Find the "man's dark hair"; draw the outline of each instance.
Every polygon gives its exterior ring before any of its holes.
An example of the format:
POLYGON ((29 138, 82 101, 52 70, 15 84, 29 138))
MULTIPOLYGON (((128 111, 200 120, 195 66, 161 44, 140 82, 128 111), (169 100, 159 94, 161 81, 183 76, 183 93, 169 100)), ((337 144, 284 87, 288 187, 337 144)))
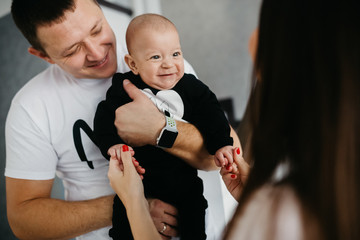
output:
MULTIPOLYGON (((37 28, 40 26, 50 26, 55 23, 60 23, 64 20, 64 16, 66 11, 74 11, 76 6, 75 4, 75 0, 12 0, 11 13, 15 23, 24 36, 34 48, 46 54, 40 40, 37 35, 37 28)), ((97 4, 96 0, 93 1, 97 4)))

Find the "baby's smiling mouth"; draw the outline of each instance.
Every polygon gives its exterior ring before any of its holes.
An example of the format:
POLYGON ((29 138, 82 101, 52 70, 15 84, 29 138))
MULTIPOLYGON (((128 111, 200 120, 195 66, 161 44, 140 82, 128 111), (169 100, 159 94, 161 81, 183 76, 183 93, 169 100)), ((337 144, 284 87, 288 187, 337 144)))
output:
POLYGON ((169 76, 171 76, 177 73, 167 73, 165 74, 159 74, 159 76, 164 77, 169 76))

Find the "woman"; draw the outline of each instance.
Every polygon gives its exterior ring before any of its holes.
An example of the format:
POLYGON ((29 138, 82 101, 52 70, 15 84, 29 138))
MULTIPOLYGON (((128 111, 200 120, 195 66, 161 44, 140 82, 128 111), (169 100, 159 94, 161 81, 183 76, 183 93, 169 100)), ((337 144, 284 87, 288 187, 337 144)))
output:
MULTIPOLYGON (((360 163, 359 146, 360 100, 358 92, 360 88, 360 47, 360 31, 359 4, 355 1, 288 1, 272 1, 264 0, 262 5, 259 30, 258 46, 255 63, 255 73, 259 78, 250 98, 248 116, 251 132, 248 149, 253 165, 247 183, 239 200, 239 206, 224 238, 231 239, 240 234, 252 234, 257 229, 253 226, 247 228, 241 223, 254 221, 262 215, 262 222, 257 222, 258 232, 262 234, 262 239, 303 239, 360 239, 358 224, 360 219, 359 206, 360 163)), ((229 187, 229 176, 223 168, 223 177, 229 187)))
MULTIPOLYGON (((360 221, 360 133, 360 42, 360 9, 358 1, 352 0, 323 1, 319 0, 264 0, 261 7, 258 41, 254 70, 257 80, 253 85, 246 117, 249 122, 249 136, 246 148, 246 157, 251 160, 251 169, 248 178, 246 165, 239 155, 234 152, 235 160, 238 164, 239 172, 223 169, 220 172, 228 189, 240 203, 225 233, 224 239, 360 239, 360 231, 358 226, 360 221)), ((129 195, 135 190, 129 191, 118 188, 117 194, 129 195)), ((139 194, 131 197, 144 198, 139 194)), ((113 185, 119 185, 114 182, 110 176, 113 185)), ((114 170, 110 165, 110 171, 114 170)))

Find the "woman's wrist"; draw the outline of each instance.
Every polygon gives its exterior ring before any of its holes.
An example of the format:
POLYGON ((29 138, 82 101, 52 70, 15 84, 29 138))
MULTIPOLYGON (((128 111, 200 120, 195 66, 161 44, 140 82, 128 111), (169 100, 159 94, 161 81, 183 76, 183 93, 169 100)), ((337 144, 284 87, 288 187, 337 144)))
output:
POLYGON ((149 206, 148 202, 144 196, 140 196, 136 197, 132 197, 131 199, 123 201, 123 202, 128 214, 134 214, 138 211, 142 212, 141 211, 145 212, 145 211, 149 212, 149 206))

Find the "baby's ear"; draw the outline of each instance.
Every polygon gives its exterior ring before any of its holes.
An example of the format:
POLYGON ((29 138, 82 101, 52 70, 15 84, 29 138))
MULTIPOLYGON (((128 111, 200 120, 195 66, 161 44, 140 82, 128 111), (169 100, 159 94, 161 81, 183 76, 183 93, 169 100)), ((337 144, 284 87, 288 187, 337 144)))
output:
POLYGON ((128 54, 126 54, 124 58, 125 62, 133 73, 136 75, 138 75, 139 74, 136 63, 132 56, 128 54))

